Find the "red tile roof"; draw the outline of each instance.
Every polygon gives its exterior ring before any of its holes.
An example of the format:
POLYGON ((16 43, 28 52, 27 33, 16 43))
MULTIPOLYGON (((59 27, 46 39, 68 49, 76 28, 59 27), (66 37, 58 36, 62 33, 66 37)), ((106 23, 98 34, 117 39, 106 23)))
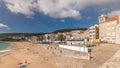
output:
POLYGON ((119 16, 113 16, 115 17, 108 18, 107 17, 106 22, 115 20, 119 21, 119 16))

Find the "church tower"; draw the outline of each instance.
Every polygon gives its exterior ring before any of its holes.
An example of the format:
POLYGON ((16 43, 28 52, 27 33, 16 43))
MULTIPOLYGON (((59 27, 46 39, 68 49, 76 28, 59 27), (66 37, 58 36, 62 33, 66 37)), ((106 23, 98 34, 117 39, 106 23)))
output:
POLYGON ((105 14, 101 14, 103 15, 99 16, 99 23, 102 23, 106 21, 107 17, 105 14))

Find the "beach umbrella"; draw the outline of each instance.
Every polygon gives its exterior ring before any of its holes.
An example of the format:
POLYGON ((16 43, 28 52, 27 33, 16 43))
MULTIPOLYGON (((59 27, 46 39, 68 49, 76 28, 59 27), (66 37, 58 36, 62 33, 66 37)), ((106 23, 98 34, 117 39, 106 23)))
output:
POLYGON ((22 65, 23 63, 22 62, 18 62, 17 66, 18 65, 22 65))

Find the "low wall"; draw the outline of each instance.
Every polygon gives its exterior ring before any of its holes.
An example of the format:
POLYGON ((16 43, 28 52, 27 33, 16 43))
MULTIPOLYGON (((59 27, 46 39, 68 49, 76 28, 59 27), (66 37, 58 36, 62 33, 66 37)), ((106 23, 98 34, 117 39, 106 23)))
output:
POLYGON ((81 46, 73 46, 69 45, 71 46, 65 45, 59 45, 60 48, 68 49, 71 50, 83 52, 88 52, 88 48, 85 46, 79 47, 81 46))
POLYGON ((79 59, 85 59, 90 60, 90 54, 88 52, 84 52, 73 50, 62 48, 56 45, 51 45, 46 48, 51 51, 53 54, 60 55, 64 56, 71 57, 79 59))

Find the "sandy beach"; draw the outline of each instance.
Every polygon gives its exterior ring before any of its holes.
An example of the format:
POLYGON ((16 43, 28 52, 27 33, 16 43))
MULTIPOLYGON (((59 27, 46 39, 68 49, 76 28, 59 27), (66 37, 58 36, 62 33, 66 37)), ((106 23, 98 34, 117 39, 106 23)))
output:
POLYGON ((13 47, 14 46, 13 50, 10 54, 0 58, 0 68, 16 68, 16 67, 18 63, 19 62, 23 62, 24 65, 26 61, 27 63, 27 68, 98 68, 103 64, 111 57, 119 50, 120 50, 120 46, 119 45, 111 44, 102 44, 99 46, 94 47, 92 51, 92 59, 90 61, 86 60, 82 60, 68 57, 60 56, 52 54, 52 53, 43 47, 47 45, 48 44, 34 44, 27 42, 12 42, 13 47))
POLYGON ((27 62, 27 68, 51 68, 49 67, 54 68, 59 68, 56 66, 57 65, 49 61, 47 61, 46 57, 50 57, 53 56, 51 53, 40 46, 35 45, 27 42, 12 42, 12 45, 16 46, 15 47, 13 51, 8 55, 1 58, 0 59, 0 68, 16 68, 16 66, 18 62, 23 62, 24 64, 26 60, 27 62))

